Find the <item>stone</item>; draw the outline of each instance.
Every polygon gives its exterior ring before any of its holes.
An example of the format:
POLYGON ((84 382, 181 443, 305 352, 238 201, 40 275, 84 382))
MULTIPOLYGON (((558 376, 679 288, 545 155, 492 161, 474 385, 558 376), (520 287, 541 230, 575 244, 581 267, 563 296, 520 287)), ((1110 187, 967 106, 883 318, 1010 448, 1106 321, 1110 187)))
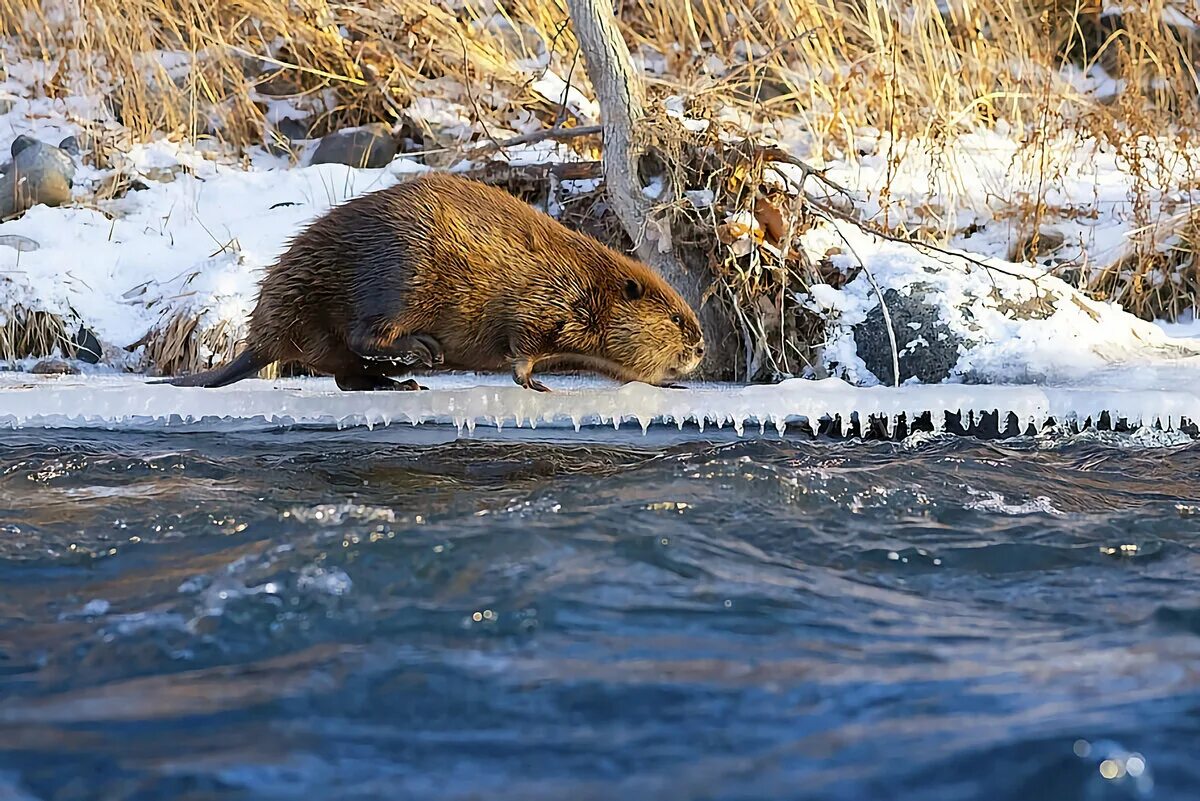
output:
POLYGON ((5 165, 0 181, 0 218, 7 218, 21 213, 35 205, 57 206, 69 202, 76 165, 71 151, 78 152, 78 145, 73 137, 67 137, 56 147, 22 134, 16 138, 11 147, 12 161, 5 165))
POLYGON ((79 368, 62 359, 47 358, 38 362, 31 368, 30 372, 39 375, 76 375, 80 373, 79 368))
POLYGON ((280 135, 291 141, 307 140, 311 138, 313 122, 309 119, 302 119, 282 118, 274 126, 275 131, 280 135))
MULTIPOLYGON (((895 335, 901 383, 913 377, 923 383, 939 383, 949 377, 960 357, 962 339, 952 332, 942 320, 939 306, 925 300, 927 288, 917 286, 908 295, 888 288, 883 294, 895 335)), ((859 357, 880 382, 889 386, 894 383, 892 347, 882 309, 878 305, 867 314, 865 321, 854 326, 853 333, 859 357)))
POLYGON ((88 364, 98 364, 103 354, 103 347, 96 335, 82 325, 73 338, 72 343, 76 351, 75 358, 88 364))
POLYGON ((397 153, 397 145, 389 127, 381 123, 375 123, 361 128, 344 130, 323 137, 311 159, 310 164, 338 163, 354 167, 380 168, 390 163, 397 153))

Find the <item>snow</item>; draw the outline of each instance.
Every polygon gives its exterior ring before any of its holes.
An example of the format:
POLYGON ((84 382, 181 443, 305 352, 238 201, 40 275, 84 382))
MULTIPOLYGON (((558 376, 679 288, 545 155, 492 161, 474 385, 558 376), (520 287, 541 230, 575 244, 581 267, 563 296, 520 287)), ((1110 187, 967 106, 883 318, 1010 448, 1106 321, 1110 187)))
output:
POLYGON ((732 429, 739 437, 810 430, 813 423, 824 419, 879 418, 894 423, 900 414, 911 420, 928 411, 938 426, 946 414, 1014 413, 1022 426, 1042 426, 1050 417, 1060 422, 1095 420, 1104 412, 1137 424, 1177 430, 1183 420, 1200 421, 1200 357, 1188 361, 1151 367, 1125 367, 1096 372, 1079 381, 1046 386, 920 385, 893 388, 853 386, 841 380, 789 380, 773 385, 696 384, 685 390, 667 390, 636 383, 619 386, 596 379, 547 375, 545 381, 554 391, 545 394, 522 389, 505 376, 452 374, 423 377, 429 391, 342 393, 327 379, 249 380, 221 389, 175 388, 125 376, 38 377, 21 374, 0 374, 0 426, 19 428, 157 429, 162 431, 259 430, 291 426, 328 426, 451 425, 465 436, 479 427, 556 429, 624 425, 636 432, 662 426, 732 429))

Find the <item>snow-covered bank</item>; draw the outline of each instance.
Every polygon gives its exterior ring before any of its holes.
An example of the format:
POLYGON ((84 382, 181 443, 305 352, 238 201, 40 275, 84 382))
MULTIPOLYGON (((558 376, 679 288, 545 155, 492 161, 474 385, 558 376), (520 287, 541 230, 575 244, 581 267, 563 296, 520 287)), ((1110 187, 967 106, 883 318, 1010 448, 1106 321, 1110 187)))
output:
POLYGON ((813 381, 796 379, 773 385, 698 384, 688 390, 664 390, 640 384, 618 386, 596 380, 551 376, 545 379, 556 391, 541 394, 518 388, 507 377, 446 374, 421 379, 431 388, 426 392, 341 393, 326 379, 296 379, 276 382, 248 381, 216 391, 144 384, 139 378, 104 376, 43 378, 19 374, 0 375, 0 426, 19 428, 157 429, 184 432, 198 430, 257 430, 302 425, 351 427, 408 424, 454 425, 467 434, 477 427, 576 428, 587 426, 676 426, 681 429, 732 428, 739 436, 811 430, 812 424, 827 419, 877 418, 894 424, 900 415, 911 421, 928 412, 935 425, 942 425, 947 414, 978 417, 985 414, 1015 415, 1021 427, 1040 427, 1049 419, 1066 424, 1097 420, 1104 414, 1128 423, 1177 430, 1183 421, 1200 421, 1200 358, 1173 365, 1112 370, 1092 374, 1083 381, 1050 386, 950 385, 890 387, 855 387, 836 379, 813 381))
MULTIPOLYGON (((107 345, 122 349, 181 314, 197 320, 197 334, 220 327, 234 340, 243 333, 262 272, 301 228, 337 202, 394 184, 404 176, 427 169, 412 159, 397 158, 385 169, 363 170, 333 164, 291 169, 240 169, 189 156, 188 151, 164 144, 134 149, 127 166, 137 174, 171 172, 172 180, 145 180, 145 187, 96 208, 36 206, 20 218, 0 225, 0 236, 26 237, 37 243, 37 250, 0 247, 0 308, 20 307, 50 312, 88 327, 107 345)), ((821 366, 856 383, 874 383, 877 378, 858 355, 855 330, 879 304, 880 290, 924 297, 936 325, 924 328, 893 311, 896 345, 902 355, 936 336, 950 336, 949 380, 1025 383, 1075 376, 1115 362, 1186 354, 1188 349, 1113 305, 1088 300, 1038 269, 985 256, 957 258, 874 237, 847 223, 828 223, 812 228, 800 240, 813 259, 830 258, 851 270, 860 262, 865 271, 845 287, 814 286, 805 303, 831 321, 821 366)))

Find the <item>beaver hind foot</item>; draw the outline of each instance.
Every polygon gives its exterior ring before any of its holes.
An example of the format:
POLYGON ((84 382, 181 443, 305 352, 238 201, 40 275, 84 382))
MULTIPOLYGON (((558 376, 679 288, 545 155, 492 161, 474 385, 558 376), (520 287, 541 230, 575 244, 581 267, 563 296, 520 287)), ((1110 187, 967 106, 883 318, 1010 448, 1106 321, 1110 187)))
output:
POLYGON ((349 349, 362 358, 371 361, 384 362, 405 365, 419 364, 429 369, 444 363, 444 350, 439 340, 430 335, 419 332, 398 337, 386 345, 381 337, 371 335, 359 336, 350 342, 349 349))
POLYGON ((419 384, 413 379, 402 381, 397 381, 384 376, 359 373, 335 375, 335 383, 341 391, 408 391, 427 390, 428 388, 419 384))

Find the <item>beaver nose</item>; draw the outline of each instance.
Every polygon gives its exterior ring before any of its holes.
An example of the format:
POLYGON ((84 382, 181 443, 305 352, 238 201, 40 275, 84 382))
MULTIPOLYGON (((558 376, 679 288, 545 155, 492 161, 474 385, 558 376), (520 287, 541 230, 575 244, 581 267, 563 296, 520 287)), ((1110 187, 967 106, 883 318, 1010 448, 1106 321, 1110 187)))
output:
POLYGON ((705 351, 703 341, 695 347, 695 353, 697 357, 703 357, 705 351))

